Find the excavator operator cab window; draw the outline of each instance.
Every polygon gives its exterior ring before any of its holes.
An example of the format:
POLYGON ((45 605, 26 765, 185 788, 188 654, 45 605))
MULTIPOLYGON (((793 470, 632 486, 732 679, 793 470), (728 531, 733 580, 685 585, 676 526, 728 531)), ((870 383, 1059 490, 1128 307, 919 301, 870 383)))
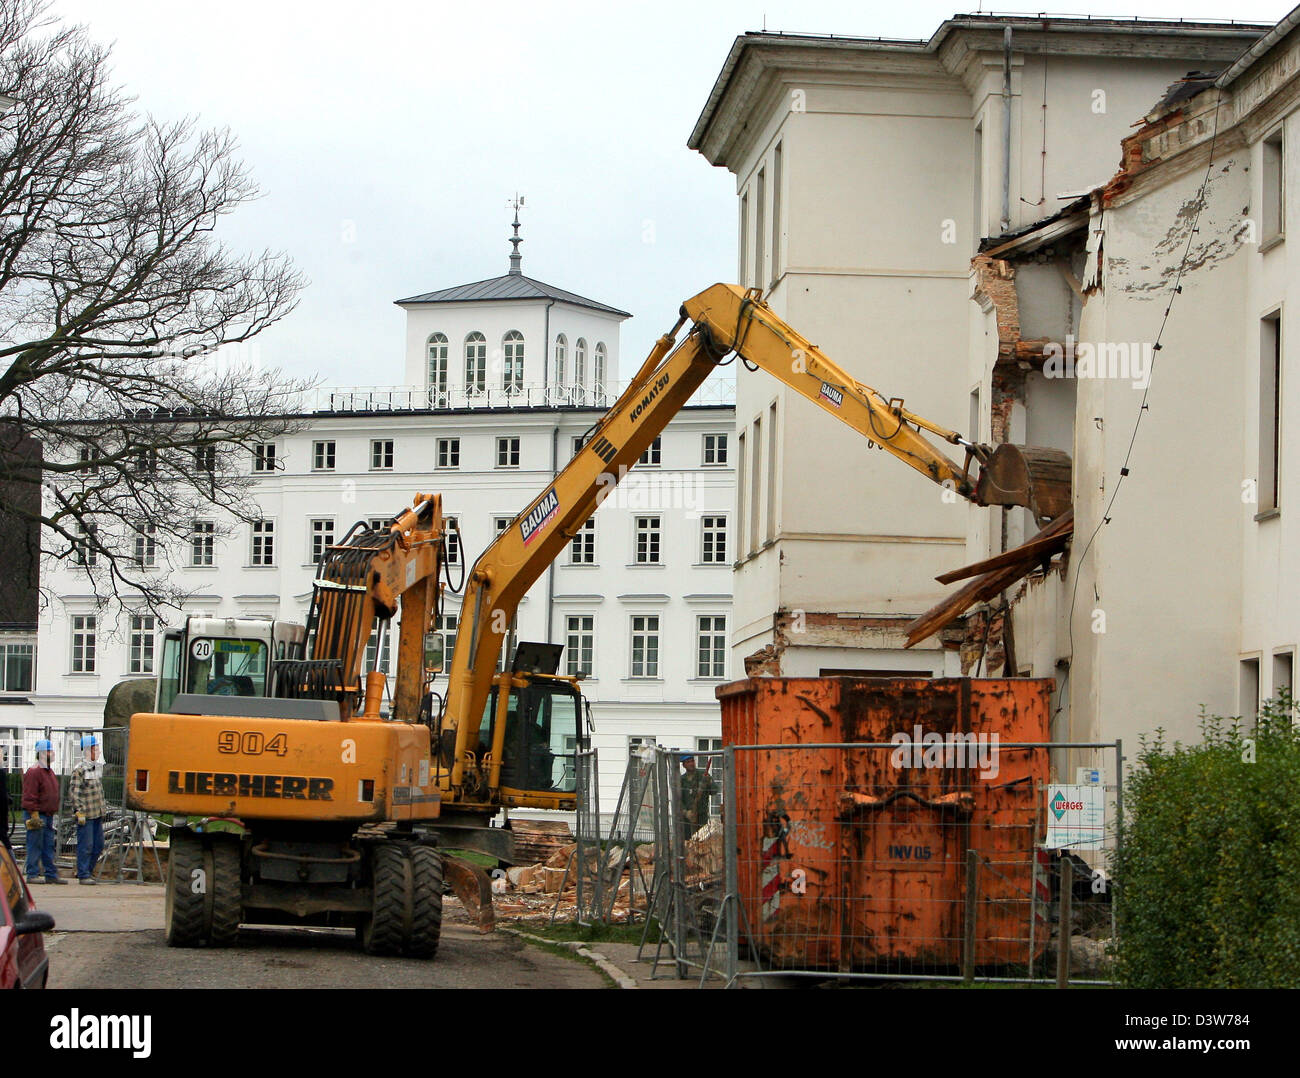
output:
POLYGON ((183 640, 181 631, 173 630, 165 633, 161 653, 160 671, 155 708, 160 713, 166 713, 170 711, 172 703, 180 690, 182 644, 183 640))
POLYGON ((577 789, 573 753, 578 738, 581 696, 562 684, 536 681, 522 690, 512 690, 512 697, 518 696, 518 706, 512 708, 507 718, 501 776, 502 786, 523 790, 572 793, 577 789))
POLYGON ((185 692, 204 695, 229 696, 256 696, 265 694, 267 659, 267 644, 261 640, 196 638, 190 641, 189 663, 185 680, 185 692))
MULTIPOLYGON (((498 689, 495 685, 490 692, 479 729, 479 744, 477 750, 478 759, 482 760, 489 754, 492 743, 497 711, 498 689)), ((507 730, 511 729, 518 706, 518 695, 516 690, 511 689, 507 705, 507 730)))

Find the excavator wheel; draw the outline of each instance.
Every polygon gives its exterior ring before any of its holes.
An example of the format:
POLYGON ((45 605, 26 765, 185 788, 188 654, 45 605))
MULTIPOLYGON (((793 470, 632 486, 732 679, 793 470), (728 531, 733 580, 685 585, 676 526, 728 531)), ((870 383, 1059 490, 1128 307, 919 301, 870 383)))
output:
POLYGON ((361 927, 361 941, 366 952, 375 955, 396 955, 401 953, 406 934, 405 927, 408 915, 408 899, 411 891, 409 874, 410 866, 399 845, 392 843, 383 843, 373 847, 371 858, 371 870, 373 894, 371 914, 361 927))
POLYGON ((217 948, 233 945, 237 939, 242 910, 241 849, 237 838, 215 834, 210 840, 209 856, 210 866, 208 876, 211 900, 209 943, 217 948))
POLYGON ((414 846, 409 851, 412 883, 410 936, 407 941, 406 952, 411 957, 431 959, 435 956, 439 944, 442 916, 443 872, 441 856, 437 850, 426 846, 414 846))
POLYGON ((188 831, 174 829, 171 834, 165 903, 165 938, 169 947, 197 947, 203 942, 207 932, 205 904, 208 880, 199 876, 204 873, 204 853, 200 839, 188 831))

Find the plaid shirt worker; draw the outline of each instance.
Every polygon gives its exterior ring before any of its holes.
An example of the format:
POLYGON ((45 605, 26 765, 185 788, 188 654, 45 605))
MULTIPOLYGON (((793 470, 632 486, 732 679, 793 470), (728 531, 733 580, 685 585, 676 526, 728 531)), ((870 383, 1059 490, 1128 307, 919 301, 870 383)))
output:
POLYGON ((97 772, 88 773, 86 763, 80 762, 74 768, 69 785, 74 813, 84 814, 86 820, 101 818, 106 814, 106 804, 101 780, 97 772))

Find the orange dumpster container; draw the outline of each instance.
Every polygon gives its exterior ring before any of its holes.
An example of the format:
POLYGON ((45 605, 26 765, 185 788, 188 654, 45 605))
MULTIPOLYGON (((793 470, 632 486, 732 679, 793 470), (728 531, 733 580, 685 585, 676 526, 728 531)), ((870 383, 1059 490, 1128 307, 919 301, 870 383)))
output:
POLYGON ((1036 845, 1042 836, 1041 791, 1049 776, 1048 749, 1008 747, 1008 743, 1046 743, 1052 679, 761 678, 719 686, 724 744, 734 746, 736 847, 739 888, 749 933, 766 962, 774 968, 869 970, 898 973, 961 965, 965 947, 968 850, 977 851, 974 963, 983 967, 1023 964, 1041 955, 1047 934, 1032 905, 1036 845))

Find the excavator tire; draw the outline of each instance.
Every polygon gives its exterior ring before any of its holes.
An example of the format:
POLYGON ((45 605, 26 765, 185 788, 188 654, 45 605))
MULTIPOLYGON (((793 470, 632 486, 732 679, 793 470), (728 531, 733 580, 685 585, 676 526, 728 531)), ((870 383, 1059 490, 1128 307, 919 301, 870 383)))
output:
POLYGON ((371 871, 373 892, 371 916, 362 926, 362 943, 366 952, 373 955, 397 955, 402 952, 408 919, 410 891, 409 865, 399 845, 392 843, 383 843, 373 847, 371 858, 371 871))
POLYGON ((431 959, 435 957, 439 943, 442 917, 443 875, 441 856, 437 850, 426 846, 414 846, 409 851, 413 889, 411 905, 411 927, 405 953, 414 958, 431 959))
POLYGON ((198 947, 207 934, 205 921, 206 885, 195 892, 195 873, 204 869, 204 852, 199 838, 187 831, 175 829, 171 835, 165 902, 165 936, 167 945, 174 947, 198 947))
POLYGON ((209 884, 212 898, 209 943, 215 947, 230 947, 237 939, 242 912, 241 850, 239 841, 232 837, 216 835, 211 838, 209 884))

